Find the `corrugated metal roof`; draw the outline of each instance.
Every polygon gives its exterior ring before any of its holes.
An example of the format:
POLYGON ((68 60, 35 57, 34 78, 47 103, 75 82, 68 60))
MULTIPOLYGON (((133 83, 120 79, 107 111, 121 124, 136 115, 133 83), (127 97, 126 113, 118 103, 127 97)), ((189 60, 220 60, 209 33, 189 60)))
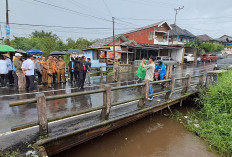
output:
MULTIPOLYGON (((113 37, 111 36, 112 37, 108 37, 103 39, 99 39, 93 44, 89 46, 90 48, 93 47, 99 47, 104 46, 111 42, 112 40, 113 42, 113 37)), ((128 41, 128 39, 122 34, 117 34, 119 35, 115 35, 115 39, 120 38, 118 37, 122 37, 122 39, 125 39, 123 40, 128 41)))
POLYGON ((204 35, 198 35, 197 38, 201 41, 210 41, 214 39, 212 38, 206 34, 202 34, 204 35))
POLYGON ((188 31, 188 30, 180 28, 180 27, 174 24, 171 24, 172 30, 169 31, 169 35, 171 36, 184 35, 195 37, 195 35, 188 31))

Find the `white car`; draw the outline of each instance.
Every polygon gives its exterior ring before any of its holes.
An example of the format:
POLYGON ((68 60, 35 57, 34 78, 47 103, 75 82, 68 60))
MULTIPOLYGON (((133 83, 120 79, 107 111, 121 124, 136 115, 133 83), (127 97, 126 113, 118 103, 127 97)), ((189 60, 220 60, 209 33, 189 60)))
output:
POLYGON ((184 57, 184 62, 187 63, 193 63, 195 59, 194 55, 192 54, 185 54, 184 57))

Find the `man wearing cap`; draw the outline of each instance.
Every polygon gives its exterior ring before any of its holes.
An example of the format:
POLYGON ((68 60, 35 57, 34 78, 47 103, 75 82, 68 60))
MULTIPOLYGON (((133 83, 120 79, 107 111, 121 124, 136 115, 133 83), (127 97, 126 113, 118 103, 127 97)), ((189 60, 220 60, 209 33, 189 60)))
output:
POLYGON ((36 58, 38 59, 35 61, 35 68, 36 70, 35 71, 38 76, 38 85, 41 85, 42 77, 43 67, 41 63, 41 56, 37 56, 36 58))
POLYGON ((14 82, 13 73, 12 75, 13 69, 13 64, 11 60, 9 55, 7 54, 3 54, 4 58, 8 64, 8 72, 7 76, 9 83, 9 85, 12 85, 14 82))
POLYGON ((34 80, 34 64, 33 59, 35 58, 31 55, 28 55, 28 59, 26 60, 22 63, 22 67, 21 67, 26 77, 26 89, 29 90, 35 91, 34 80))
POLYGON ((22 55, 18 53, 16 53, 15 56, 14 62, 13 62, 15 69, 16 74, 18 78, 18 89, 20 90, 25 89, 25 85, 26 81, 25 78, 25 74, 24 76, 21 66, 22 68, 22 61, 20 60, 22 55))

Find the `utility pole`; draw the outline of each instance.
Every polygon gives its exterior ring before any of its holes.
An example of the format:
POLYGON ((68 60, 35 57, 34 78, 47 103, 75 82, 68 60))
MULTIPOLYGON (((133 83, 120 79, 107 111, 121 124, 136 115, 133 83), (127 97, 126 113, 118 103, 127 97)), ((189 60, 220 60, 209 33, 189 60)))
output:
POLYGON ((178 14, 180 10, 184 9, 184 5, 182 8, 180 6, 178 9, 174 8, 175 13, 176 11, 175 18, 174 25, 176 25, 176 21, 177 15, 178 14))
POLYGON ((115 49, 115 39, 114 41, 115 37, 115 31, 114 33, 115 29, 114 30, 115 20, 114 22, 115 18, 113 17, 112 16, 113 28, 113 47, 114 59, 114 63, 116 58, 115 49))
MULTIPOLYGON (((9 16, 8 11, 9 13, 8 4, 8 0, 6 0, 6 24, 8 28, 9 22, 9 16)), ((7 40, 7 43, 5 44, 10 45, 10 42, 9 37, 5 40, 7 40)))

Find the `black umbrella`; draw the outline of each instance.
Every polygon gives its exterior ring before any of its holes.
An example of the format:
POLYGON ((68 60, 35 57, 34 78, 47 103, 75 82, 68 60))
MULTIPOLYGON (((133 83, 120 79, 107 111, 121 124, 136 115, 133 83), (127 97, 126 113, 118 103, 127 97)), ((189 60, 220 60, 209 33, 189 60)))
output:
POLYGON ((53 51, 55 52, 51 52, 50 55, 66 55, 66 53, 58 51, 53 51))
POLYGON ((67 54, 84 54, 84 52, 78 49, 69 49, 67 52, 67 54))

